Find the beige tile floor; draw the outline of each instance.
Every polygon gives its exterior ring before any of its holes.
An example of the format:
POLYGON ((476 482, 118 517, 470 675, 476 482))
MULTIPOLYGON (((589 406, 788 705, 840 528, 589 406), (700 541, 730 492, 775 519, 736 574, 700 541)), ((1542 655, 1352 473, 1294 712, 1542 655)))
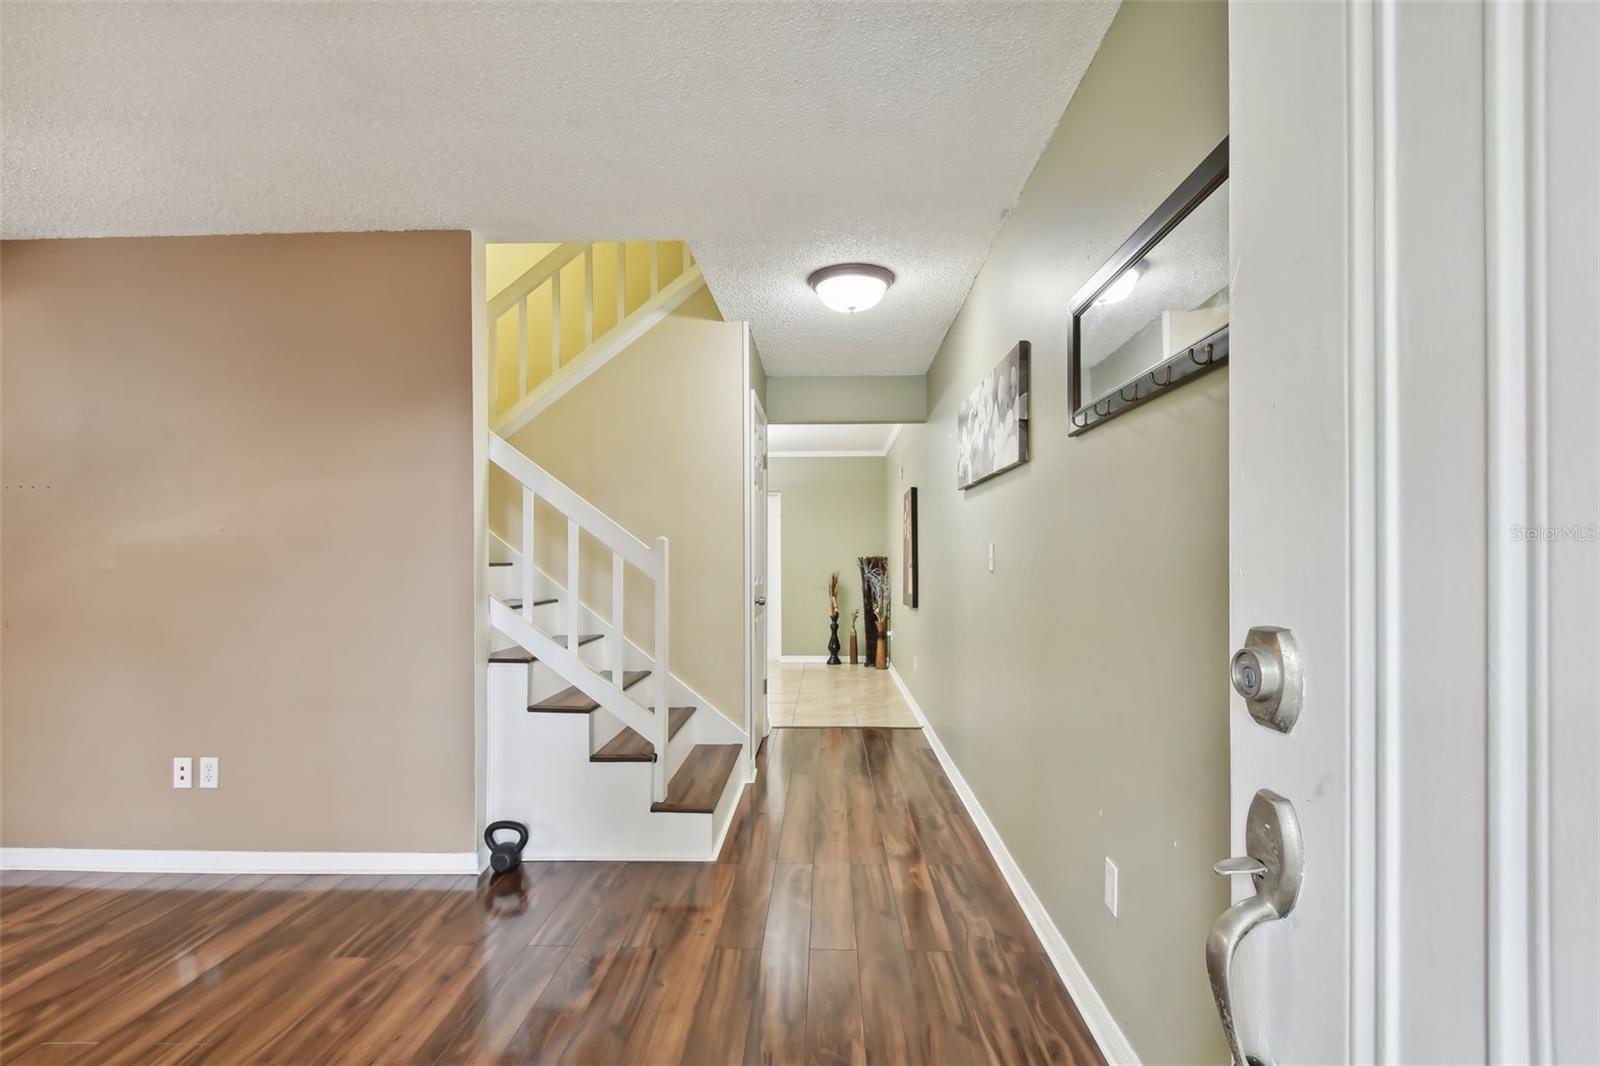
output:
POLYGON ((768 685, 769 716, 772 727, 865 727, 918 728, 919 724, 887 672, 860 666, 769 662, 768 685))

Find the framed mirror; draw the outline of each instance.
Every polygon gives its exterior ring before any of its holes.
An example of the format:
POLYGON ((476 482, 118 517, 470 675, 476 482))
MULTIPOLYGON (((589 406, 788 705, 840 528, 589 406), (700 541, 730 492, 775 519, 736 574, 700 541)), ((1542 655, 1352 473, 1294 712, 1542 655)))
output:
POLYGON ((1225 138, 1075 295, 1071 304, 1068 359, 1070 434, 1075 436, 1226 363, 1228 354, 1229 297, 1228 226, 1228 143, 1225 138))

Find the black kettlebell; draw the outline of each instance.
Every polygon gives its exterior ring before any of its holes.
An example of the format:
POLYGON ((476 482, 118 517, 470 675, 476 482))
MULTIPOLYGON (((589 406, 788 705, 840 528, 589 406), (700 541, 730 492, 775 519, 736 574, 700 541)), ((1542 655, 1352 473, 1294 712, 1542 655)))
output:
POLYGON ((490 853, 490 867, 496 875, 504 874, 517 868, 521 862, 521 853, 529 838, 528 828, 517 821, 503 820, 489 824, 484 832, 484 839, 490 853), (518 835, 515 843, 507 841, 496 841, 493 835, 502 830, 514 831, 518 835))

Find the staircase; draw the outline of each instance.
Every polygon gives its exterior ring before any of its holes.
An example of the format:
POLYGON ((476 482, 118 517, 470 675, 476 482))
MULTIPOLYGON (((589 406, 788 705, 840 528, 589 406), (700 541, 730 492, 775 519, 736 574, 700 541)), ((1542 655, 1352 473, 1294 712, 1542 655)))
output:
POLYGON ((488 301, 488 336, 490 356, 490 424, 493 431, 508 438, 704 286, 704 280, 686 244, 679 242, 561 243, 488 301))
MULTIPOLYGON (((553 403, 594 361, 608 359, 703 283, 685 251, 677 274, 661 288, 652 269, 650 300, 631 308, 619 283, 615 321, 573 359, 553 365, 550 374, 534 385, 528 371, 528 303, 543 285, 549 291, 551 321, 559 322, 560 267, 583 260, 586 273, 592 270, 593 245, 561 245, 489 304, 490 319, 516 316, 515 397, 490 401, 496 430, 489 434, 488 459, 520 487, 520 533, 515 544, 493 538, 487 609, 495 640, 489 660, 486 819, 513 819, 529 826, 528 859, 713 860, 748 772, 746 735, 671 672, 670 550, 665 536, 646 544, 520 451, 503 436, 553 403), (632 642, 623 628, 629 589, 642 579, 648 588, 653 624, 648 649, 632 642), (558 527, 535 521, 553 510, 565 521, 564 577, 558 578, 537 565, 557 555, 535 539, 558 527), (602 608, 584 600, 584 566, 597 544, 610 555, 610 585, 591 574, 602 608)), ((491 353, 508 354, 491 329, 491 353)), ((507 380, 503 361, 490 379, 507 380)))

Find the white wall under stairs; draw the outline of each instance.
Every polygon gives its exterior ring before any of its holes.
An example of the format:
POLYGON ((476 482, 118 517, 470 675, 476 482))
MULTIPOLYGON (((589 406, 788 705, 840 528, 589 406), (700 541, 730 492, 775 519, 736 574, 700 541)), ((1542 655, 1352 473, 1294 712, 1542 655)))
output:
MULTIPOLYGON (((678 678, 669 678, 669 705, 695 707, 695 711, 669 741, 665 755, 667 777, 675 774, 697 745, 741 744, 741 756, 724 783, 715 809, 707 813, 652 811, 650 762, 592 762, 590 756, 623 729, 622 723, 601 707, 587 713, 534 712, 529 707, 567 688, 569 683, 546 663, 491 663, 488 668, 488 701, 486 814, 489 821, 511 819, 529 826, 530 837, 523 856, 528 859, 609 859, 707 861, 714 859, 749 771, 743 753, 744 733, 678 678)), ((564 588, 543 571, 535 571, 536 600, 556 600, 533 610, 533 624, 548 634, 562 630, 566 617, 564 588)), ((580 606, 580 632, 603 636, 580 647, 579 658, 596 669, 609 668, 611 642, 622 638, 588 607, 580 606)), ((521 561, 509 546, 495 538, 490 557, 512 565, 491 566, 490 595, 508 601, 521 594, 521 561)), ((624 652, 625 670, 649 669, 649 656, 629 641, 624 652)), ((492 637, 493 650, 514 648, 516 642, 496 630, 492 637)))

